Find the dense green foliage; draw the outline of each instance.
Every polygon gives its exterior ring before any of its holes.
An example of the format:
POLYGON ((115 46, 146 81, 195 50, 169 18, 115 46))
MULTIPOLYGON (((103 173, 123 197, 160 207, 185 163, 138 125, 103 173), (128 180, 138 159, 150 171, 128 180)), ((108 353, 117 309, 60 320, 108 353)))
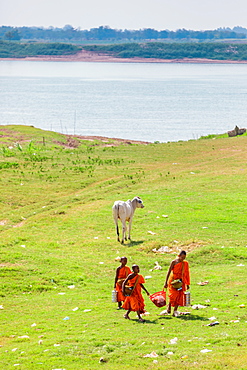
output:
POLYGON ((218 60, 247 60, 247 44, 211 43, 173 43, 151 42, 149 43, 130 43, 118 45, 90 45, 83 47, 87 50, 106 53, 123 58, 131 58, 135 57, 144 58, 177 59, 190 58, 204 58, 218 60))
POLYGON ((12 369, 35 370, 40 369, 97 370, 101 367, 108 370, 164 370, 194 370, 246 369, 247 283, 246 211, 247 195, 247 135, 160 144, 128 144, 109 139, 91 141, 25 126, 0 125, 0 324, 0 368, 6 370, 12 369), (127 255, 129 266, 138 262, 143 276, 148 276, 145 286, 152 293, 162 289, 168 266, 180 249, 186 249, 191 272, 192 304, 205 306, 199 309, 183 308, 191 314, 177 318, 159 315, 160 311, 145 295, 146 309, 149 313, 144 324, 138 322, 134 313, 130 314, 131 320, 126 320, 111 300, 115 271, 119 264, 117 257, 127 255), (138 195, 142 198, 145 208, 136 210, 132 231, 132 240, 122 245, 116 241, 115 229, 111 212, 112 203, 118 199, 126 200, 138 195), (169 246, 169 252, 162 254, 152 251, 162 246, 169 246), (153 351, 157 354, 156 358, 144 358, 153 351), (156 260, 163 269, 153 270, 156 260), (211 327, 206 325, 217 320, 219 324, 211 327), (202 286, 197 283, 206 281, 208 285, 202 286), (176 337, 176 344, 169 342, 176 337))
POLYGON ((20 43, 12 41, 0 41, 0 58, 20 58, 29 56, 52 55, 64 55, 73 54, 82 49, 72 44, 58 43, 20 43))
MULTIPOLYGON (((121 58, 132 58, 136 57, 141 58, 172 59, 195 58, 204 58, 214 60, 231 60, 236 61, 247 60, 247 44, 213 43, 175 43, 153 42, 146 43, 131 43, 104 45, 85 45, 83 49, 100 53, 104 53, 121 58)), ((0 41, 0 58, 20 58, 28 56, 55 55, 67 55, 74 54, 83 48, 72 44, 58 43, 22 43, 11 41, 0 41)))
POLYGON ((147 28, 136 30, 126 30, 113 29, 108 26, 102 26, 88 30, 76 29, 69 25, 67 25, 62 28, 57 28, 51 27, 47 28, 39 27, 16 27, 4 26, 0 27, 0 39, 13 40, 34 40, 57 41, 84 42, 88 40, 93 41, 107 41, 111 40, 115 42, 119 42, 138 40, 187 40, 198 41, 213 40, 236 39, 246 39, 247 29, 242 27, 226 28, 219 28, 215 30, 196 31, 183 29, 179 29, 175 31, 164 30, 158 31, 151 28, 147 28))

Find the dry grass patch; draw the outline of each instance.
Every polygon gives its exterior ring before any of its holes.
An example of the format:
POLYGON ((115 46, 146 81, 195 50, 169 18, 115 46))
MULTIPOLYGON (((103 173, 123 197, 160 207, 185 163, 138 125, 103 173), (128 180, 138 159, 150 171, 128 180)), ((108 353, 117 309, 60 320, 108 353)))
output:
POLYGON ((189 253, 208 244, 208 242, 198 241, 189 241, 184 243, 174 240, 174 241, 167 243, 162 243, 159 241, 151 241, 146 243, 139 248, 139 251, 144 251, 147 253, 153 253, 156 255, 161 255, 178 254, 181 250, 185 250, 188 254, 189 253), (167 251, 162 251, 162 247, 163 248, 167 249, 167 251), (161 249, 160 251, 158 250, 161 249))
POLYGON ((17 267, 21 267, 24 265, 21 263, 13 263, 5 262, 7 263, 2 263, 0 264, 0 268, 12 268, 17 267))

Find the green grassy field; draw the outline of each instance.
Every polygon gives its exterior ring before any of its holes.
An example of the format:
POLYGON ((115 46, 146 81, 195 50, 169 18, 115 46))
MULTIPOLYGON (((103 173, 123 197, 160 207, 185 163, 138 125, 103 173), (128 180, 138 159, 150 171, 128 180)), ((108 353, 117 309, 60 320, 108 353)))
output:
POLYGON ((0 237, 0 369, 41 369, 135 369, 247 369, 247 295, 246 291, 247 275, 246 205, 247 201, 247 136, 231 138, 221 137, 161 144, 122 144, 110 139, 106 142, 82 140, 25 126, 0 126, 0 237), (148 315, 144 324, 138 322, 135 314, 131 313, 131 321, 123 320, 123 310, 116 310, 116 305, 111 300, 115 271, 119 264, 115 259, 126 254, 129 264, 138 263, 144 277, 151 276, 144 285, 152 293, 161 290, 170 262, 180 249, 185 249, 190 266, 192 303, 207 306, 197 310, 188 308, 191 314, 177 318, 159 315, 161 310, 152 304, 148 297, 144 295, 148 315), (142 198, 145 208, 136 210, 132 231, 132 241, 122 245, 117 242, 111 211, 113 201, 130 199, 137 195, 142 198), (157 255, 151 250, 168 245, 171 252, 157 255), (158 354, 157 358, 143 358, 154 351, 158 354), (152 270, 156 261, 162 266, 162 270, 152 270), (207 326, 213 316, 219 325, 207 326), (208 284, 202 287, 196 283, 208 280, 208 284), (169 343, 176 337, 177 344, 169 343), (107 362, 99 363, 101 357, 107 362))

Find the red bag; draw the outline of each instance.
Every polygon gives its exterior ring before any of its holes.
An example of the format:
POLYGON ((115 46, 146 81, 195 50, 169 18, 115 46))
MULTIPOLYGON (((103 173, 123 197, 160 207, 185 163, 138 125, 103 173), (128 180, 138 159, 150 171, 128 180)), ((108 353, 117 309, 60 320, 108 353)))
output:
POLYGON ((166 293, 165 291, 161 291, 156 293, 155 293, 149 296, 150 300, 158 307, 162 307, 166 305, 166 293))

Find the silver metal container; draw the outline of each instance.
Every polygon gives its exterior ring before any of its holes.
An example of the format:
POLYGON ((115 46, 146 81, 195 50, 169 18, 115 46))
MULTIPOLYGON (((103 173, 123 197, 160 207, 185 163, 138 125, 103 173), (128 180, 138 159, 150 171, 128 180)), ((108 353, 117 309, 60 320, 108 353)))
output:
POLYGON ((184 294, 184 306, 190 306, 191 304, 191 295, 189 291, 186 291, 184 294))
POLYGON ((117 302, 117 291, 114 289, 112 292, 112 302, 115 303, 117 302))

